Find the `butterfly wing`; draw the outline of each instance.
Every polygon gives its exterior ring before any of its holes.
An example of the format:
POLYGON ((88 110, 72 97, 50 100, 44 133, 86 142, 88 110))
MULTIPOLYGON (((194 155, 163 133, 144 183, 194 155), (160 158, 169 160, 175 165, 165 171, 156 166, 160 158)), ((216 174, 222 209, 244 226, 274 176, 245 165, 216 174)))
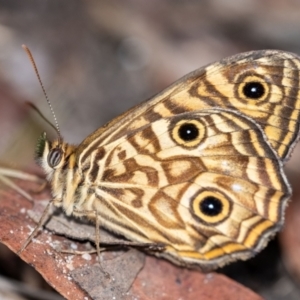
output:
POLYGON ((179 114, 175 116, 161 119, 136 130, 130 131, 122 137, 92 150, 85 161, 91 167, 85 171, 84 177, 94 184, 95 188, 92 201, 86 200, 84 209, 97 210, 104 226, 111 230, 122 234, 131 240, 139 242, 162 243, 166 245, 166 250, 158 254, 182 265, 194 265, 207 270, 227 263, 238 258, 246 259, 262 249, 270 237, 282 227, 286 204, 291 192, 282 168, 282 164, 276 153, 269 144, 264 133, 258 125, 248 117, 234 111, 215 109, 196 112, 179 114))
POLYGON ((91 144, 104 144, 119 138, 128 132, 139 128, 157 120, 182 113, 217 107, 236 110, 242 112, 257 122, 263 129, 272 146, 283 161, 287 160, 299 137, 300 102, 299 93, 299 79, 300 61, 298 55, 276 50, 266 50, 262 51, 254 51, 236 55, 199 69, 185 76, 164 91, 153 98, 135 107, 98 130, 84 141, 78 148, 78 157, 91 144))
POLYGON ((282 160, 287 160, 299 137, 299 123, 300 117, 299 110, 300 106, 299 83, 300 76, 299 72, 300 68, 300 61, 298 56, 294 54, 272 50, 246 53, 227 59, 206 68, 205 80, 200 80, 194 84, 190 92, 203 101, 212 106, 216 106, 225 107, 238 110, 253 119, 261 126, 272 146, 282 160))

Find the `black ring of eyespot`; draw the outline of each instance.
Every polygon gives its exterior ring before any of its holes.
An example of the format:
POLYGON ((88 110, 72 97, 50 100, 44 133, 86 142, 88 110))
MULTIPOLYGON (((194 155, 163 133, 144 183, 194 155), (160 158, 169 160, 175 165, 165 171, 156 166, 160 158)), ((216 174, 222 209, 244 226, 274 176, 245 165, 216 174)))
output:
POLYGON ((179 119, 178 121, 172 122, 170 127, 171 137, 175 143, 188 148, 194 148, 198 146, 203 140, 204 136, 205 138, 206 129, 204 125, 200 120, 196 119, 179 119))
POLYGON ((48 163, 51 168, 53 168, 57 166, 61 161, 63 156, 63 152, 61 148, 56 147, 56 148, 50 150, 50 151, 47 158, 48 163))
POLYGON ((226 196, 222 193, 216 190, 202 190, 194 195, 191 200, 191 210, 193 215, 196 220, 207 225, 213 225, 218 224, 226 220, 230 215, 232 208, 232 201, 226 196))
POLYGON ((255 74, 249 73, 251 74, 244 74, 238 78, 236 81, 238 85, 235 91, 235 97, 241 101, 245 101, 246 104, 252 101, 256 104, 260 104, 268 101, 271 94, 271 89, 272 85, 267 81, 265 77, 259 74, 255 74))

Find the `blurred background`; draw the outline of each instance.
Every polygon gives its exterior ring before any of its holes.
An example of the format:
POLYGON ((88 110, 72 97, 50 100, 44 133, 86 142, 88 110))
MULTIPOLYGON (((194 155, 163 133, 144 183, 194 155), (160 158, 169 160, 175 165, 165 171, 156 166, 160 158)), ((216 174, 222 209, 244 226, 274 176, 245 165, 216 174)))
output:
MULTIPOLYGON (((26 44, 32 51, 46 90, 58 119, 63 137, 70 143, 79 143, 90 133, 122 112, 159 92, 181 76, 202 66, 227 56, 246 51, 262 49, 279 49, 300 54, 300 2, 295 0, 245 0, 239 1, 203 0, 199 1, 161 0, 89 0, 85 1, 37 0, 0 0, 0 161, 3 166, 38 172, 34 165, 33 155, 37 138, 42 131, 56 136, 46 123, 24 104, 31 100, 53 122, 51 114, 29 60, 20 45, 26 44)), ((300 254, 298 237, 283 233, 280 240, 276 239, 259 255, 248 262, 238 263, 223 270, 227 275, 252 289, 267 299, 300 299, 298 284, 300 271, 298 267, 300 254)), ((24 267, 6 247, 0 247, 0 281, 11 278, 29 281, 39 288, 47 288, 33 271, 24 267), (8 260, 16 260, 15 269, 5 267, 8 260)), ((287 168, 290 179, 296 187, 299 176, 299 152, 297 148, 287 168)), ((286 230, 290 227, 295 234, 297 225, 288 223, 294 218, 288 214, 286 230)), ((21 299, 38 299, 32 295, 21 299)))

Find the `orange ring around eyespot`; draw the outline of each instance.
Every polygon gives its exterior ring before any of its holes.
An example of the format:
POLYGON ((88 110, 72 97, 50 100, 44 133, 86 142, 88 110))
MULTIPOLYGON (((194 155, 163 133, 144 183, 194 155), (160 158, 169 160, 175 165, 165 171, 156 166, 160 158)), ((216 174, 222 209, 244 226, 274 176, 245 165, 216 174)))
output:
POLYGON ((269 86, 265 81, 264 79, 259 76, 255 75, 250 75, 243 78, 243 82, 240 83, 238 87, 238 96, 242 99, 250 100, 253 101, 257 102, 260 101, 264 101, 268 96, 270 91, 270 87, 269 86), (247 83, 251 83, 249 82, 256 82, 261 83, 265 91, 263 95, 260 97, 256 99, 254 99, 247 97, 246 96, 243 91, 244 88, 247 83))
POLYGON ((222 222, 223 221, 229 217, 231 210, 232 203, 231 202, 225 195, 219 192, 215 191, 206 191, 208 190, 198 193, 192 200, 191 206, 193 214, 196 218, 198 220, 201 222, 205 223, 206 225, 210 225, 222 222), (212 197, 217 199, 221 202, 222 206, 222 210, 221 211, 218 215, 212 216, 207 215, 202 212, 200 208, 201 202, 205 200, 205 199, 209 197, 212 197))
POLYGON ((171 136, 176 143, 182 146, 189 148, 193 148, 197 146, 201 143, 204 138, 206 133, 206 129, 204 125, 201 121, 194 119, 188 120, 190 119, 183 119, 185 120, 181 120, 173 125, 173 128, 171 132, 171 136), (184 124, 191 124, 195 125, 198 130, 198 135, 196 139, 191 141, 187 141, 182 139, 179 135, 179 131, 182 125, 186 125, 184 124))

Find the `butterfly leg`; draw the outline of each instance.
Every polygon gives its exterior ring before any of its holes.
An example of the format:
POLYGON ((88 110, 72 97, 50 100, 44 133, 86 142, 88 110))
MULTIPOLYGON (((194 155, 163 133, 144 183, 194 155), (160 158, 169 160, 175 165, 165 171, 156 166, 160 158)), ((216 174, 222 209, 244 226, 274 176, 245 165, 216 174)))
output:
MULTIPOLYGON (((101 264, 101 251, 103 248, 101 250, 100 246, 100 217, 97 210, 90 211, 84 210, 78 210, 74 209, 74 213, 75 211, 77 214, 85 216, 90 215, 94 215, 95 221, 95 237, 96 251, 98 258, 98 262, 102 272, 109 280, 110 278, 110 274, 104 270, 101 264)), ((89 253, 95 253, 95 251, 91 252, 89 253)), ((86 250, 85 253, 87 253, 86 250)))
POLYGON ((36 182, 40 182, 43 181, 38 176, 27 173, 22 171, 16 170, 14 170, 10 168, 0 167, 0 174, 4 176, 16 178, 20 179, 25 180, 36 182))
POLYGON ((98 213, 98 211, 95 211, 96 220, 95 229, 95 238, 96 248, 97 252, 98 260, 101 270, 105 276, 109 279, 110 279, 110 274, 103 269, 101 263, 101 257, 100 240, 100 217, 98 213))
POLYGON ((22 252, 32 240, 35 236, 38 231, 45 223, 49 216, 49 211, 52 204, 54 200, 49 201, 49 202, 44 210, 42 215, 38 223, 33 231, 25 241, 18 252, 17 253, 19 256, 22 252))
POLYGON ((33 202, 33 198, 24 190, 17 185, 11 180, 4 175, 1 174, 1 169, 0 171, 0 181, 7 186, 12 189, 19 193, 21 195, 28 200, 32 202, 33 202))
POLYGON ((45 181, 34 175, 26 173, 26 172, 15 170, 8 168, 0 167, 0 181, 17 192, 28 200, 32 202, 33 202, 33 198, 24 190, 17 185, 10 179, 8 177, 20 179, 34 182, 39 183, 43 182, 42 187, 39 191, 43 189, 46 186, 45 181))

